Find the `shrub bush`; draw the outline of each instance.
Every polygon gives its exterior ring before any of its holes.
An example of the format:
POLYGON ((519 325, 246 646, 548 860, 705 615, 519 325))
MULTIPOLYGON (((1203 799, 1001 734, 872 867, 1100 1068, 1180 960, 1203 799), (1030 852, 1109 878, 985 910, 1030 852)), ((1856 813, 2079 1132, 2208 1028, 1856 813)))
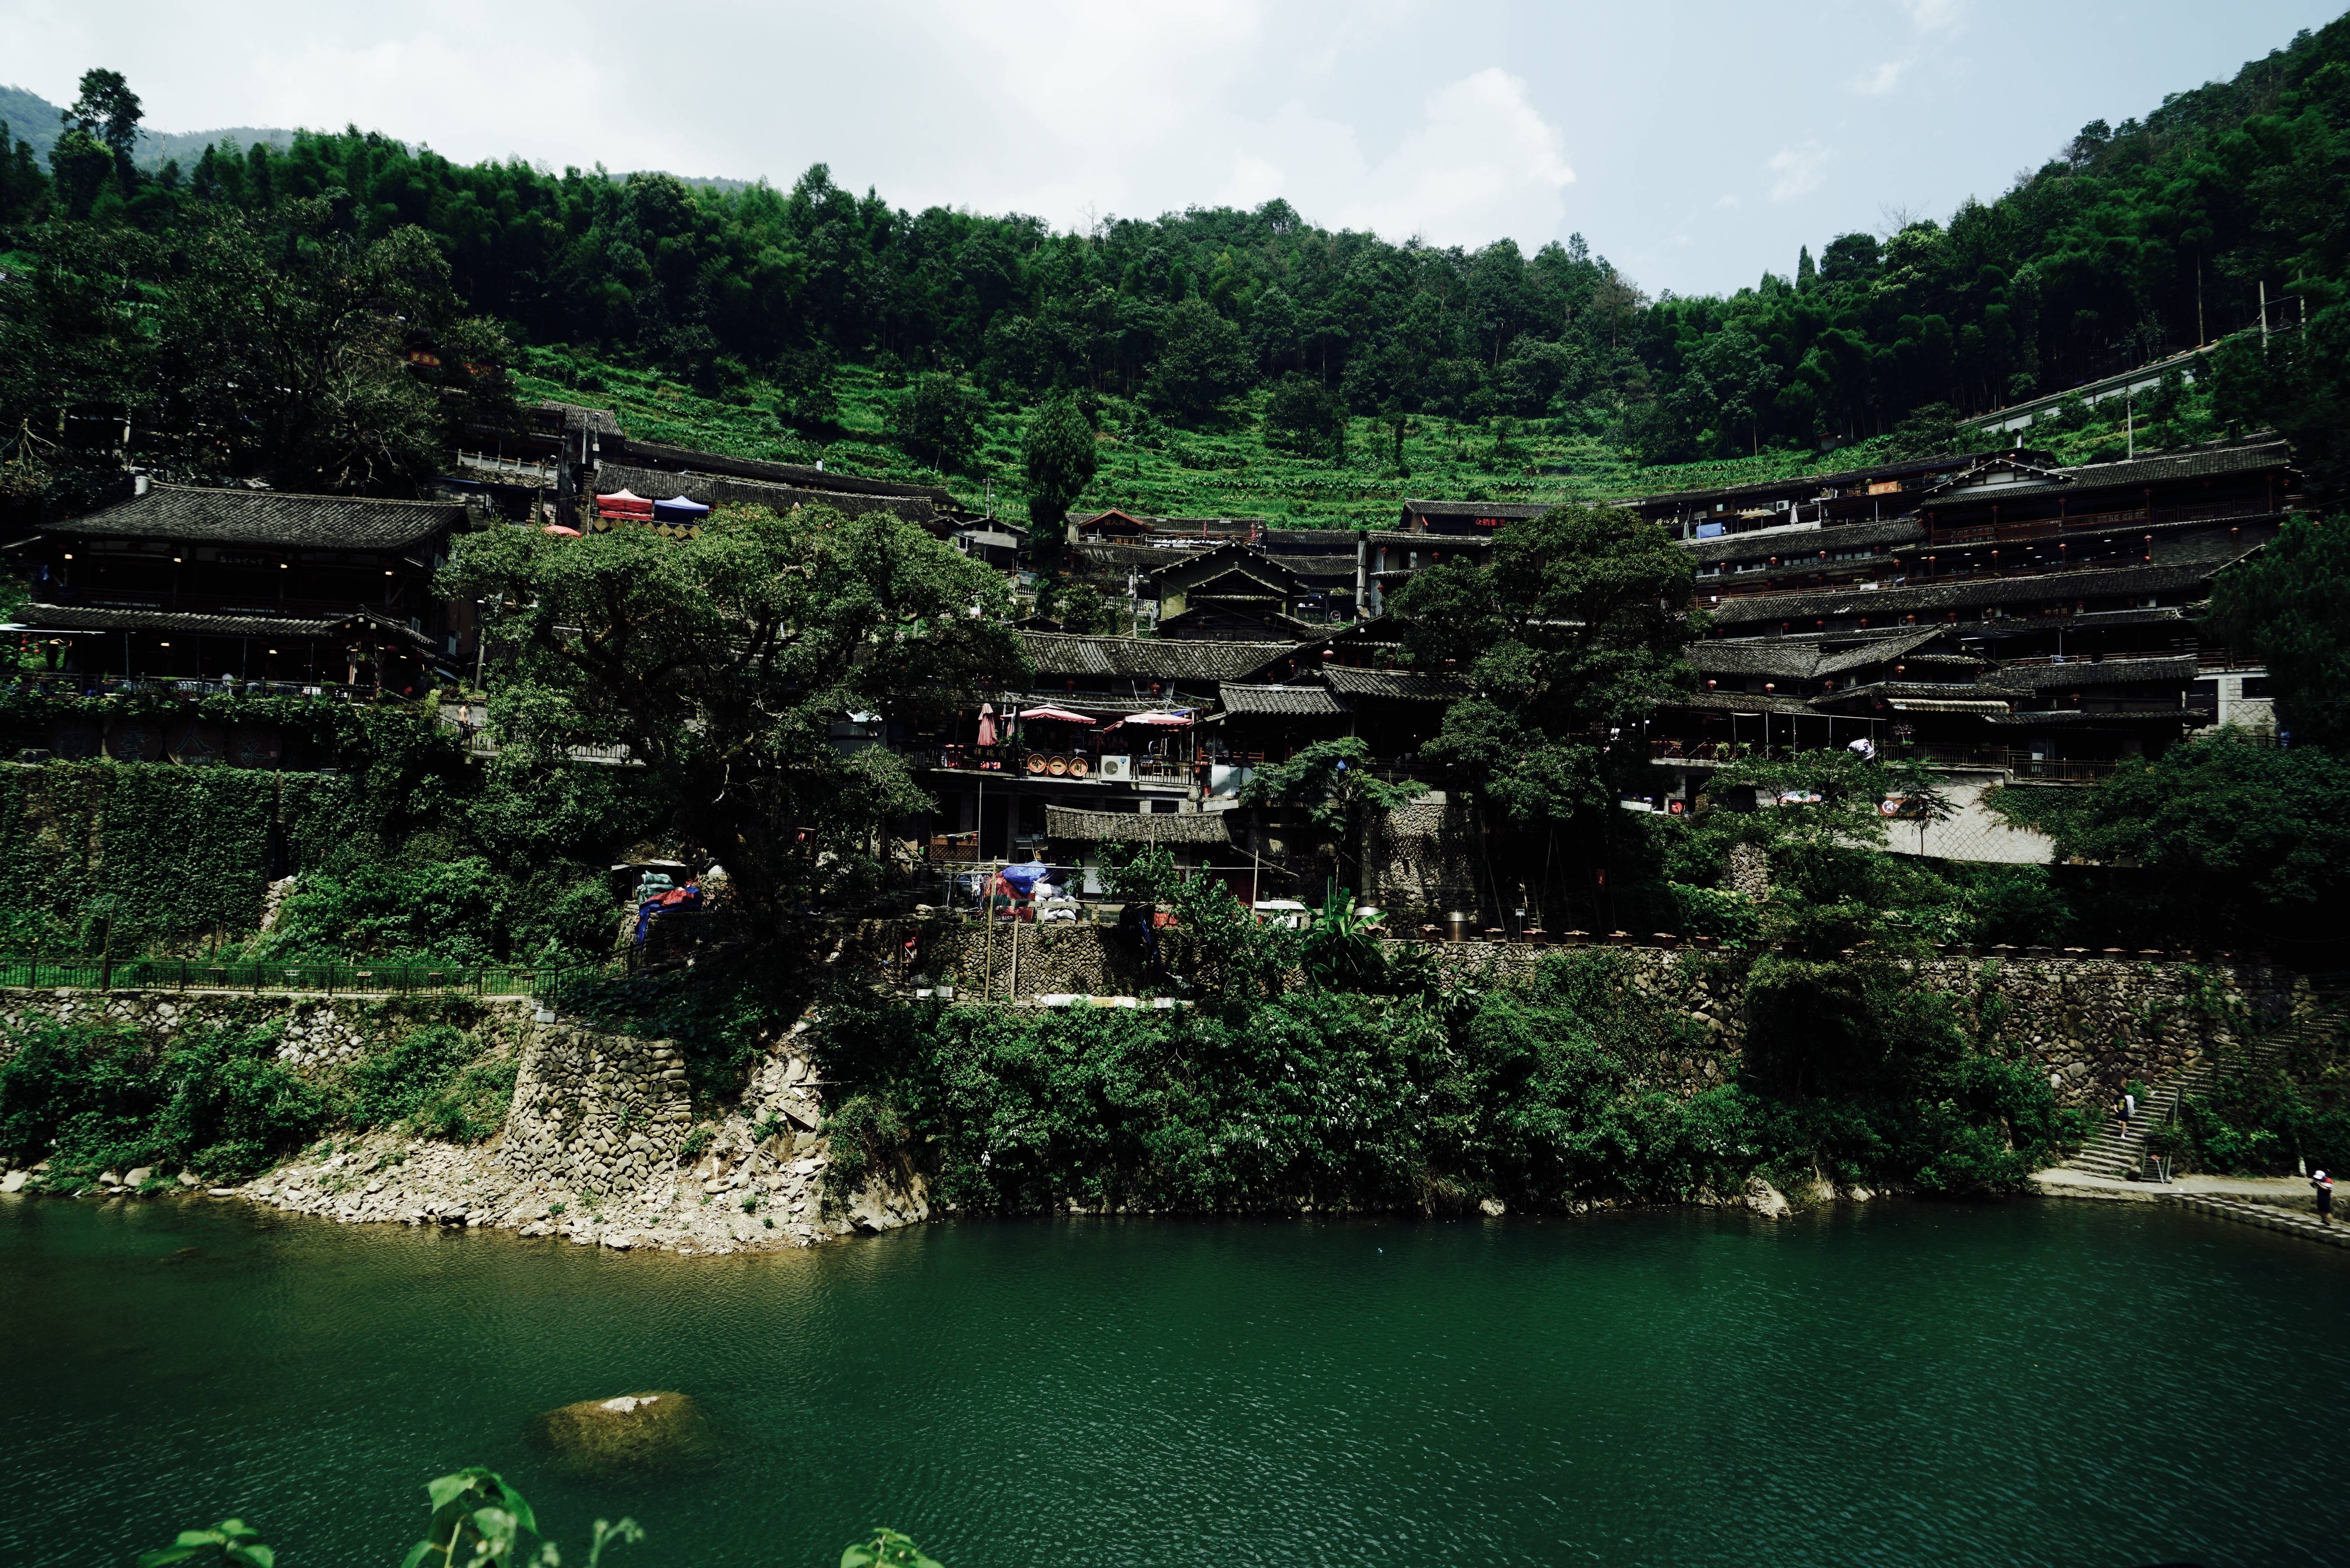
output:
POLYGON ((26 1165, 47 1158, 59 1174, 75 1175, 147 1165, 191 1170, 211 1181, 247 1179, 314 1138, 332 1119, 328 1095, 275 1060, 275 1028, 193 1024, 160 1044, 120 1026, 75 1023, 32 1029, 0 1071, 0 1155, 26 1165))

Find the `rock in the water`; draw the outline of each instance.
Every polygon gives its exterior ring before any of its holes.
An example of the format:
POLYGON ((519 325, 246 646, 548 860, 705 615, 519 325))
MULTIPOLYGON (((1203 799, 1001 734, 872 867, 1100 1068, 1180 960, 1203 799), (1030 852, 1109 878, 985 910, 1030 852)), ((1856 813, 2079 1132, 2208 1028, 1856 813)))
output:
POLYGON ((1478 1206, 1481 1213, 1488 1217, 1497 1218, 1505 1214, 1506 1207, 1504 1201, 1497 1198, 1488 1197, 1481 1200, 1478 1206))
POLYGON ((1783 1194, 1759 1175, 1749 1179, 1744 1189, 1744 1199, 1748 1207, 1759 1214, 1773 1218, 1783 1217, 1791 1211, 1791 1206, 1783 1194))
POLYGON ((536 1419, 540 1437, 560 1457, 576 1469, 591 1473, 678 1464, 694 1458, 705 1446, 706 1435, 696 1402, 683 1393, 656 1390, 581 1401, 546 1413, 536 1419))

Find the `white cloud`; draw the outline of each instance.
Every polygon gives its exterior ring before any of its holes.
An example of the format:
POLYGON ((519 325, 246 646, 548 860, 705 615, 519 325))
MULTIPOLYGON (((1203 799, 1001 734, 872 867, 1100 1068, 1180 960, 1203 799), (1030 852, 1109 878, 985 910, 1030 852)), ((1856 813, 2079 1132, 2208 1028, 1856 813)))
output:
POLYGON ((1724 194, 1717 199, 1713 204, 1716 208, 1735 209, 1742 204, 1741 198, 1734 194, 1724 194))
POLYGON ((1921 31, 1929 32, 1954 28, 1961 19, 1966 0, 1901 0, 1903 8, 1908 15, 1914 26, 1921 31))
POLYGON ((1416 234, 1436 244, 1480 245, 1506 234, 1532 245, 1554 237, 1565 211, 1561 192, 1576 178, 1566 160, 1564 133, 1534 106, 1523 79, 1492 67, 1444 85, 1426 98, 1419 121, 1388 156, 1374 163, 1365 155, 1354 127, 1310 114, 1298 101, 1286 104, 1263 126, 1243 131, 1228 190, 1285 196, 1318 223, 1375 232, 1399 241, 1416 234))
POLYGON ((1893 91, 1902 75, 1914 61, 1908 59, 1884 61, 1874 69, 1856 78, 1850 83, 1851 90, 1865 96, 1883 96, 1893 91))
POLYGON ((1767 161, 1764 168, 1775 177, 1769 194, 1773 202, 1787 202, 1820 187, 1833 152, 1814 140, 1784 148, 1767 161))

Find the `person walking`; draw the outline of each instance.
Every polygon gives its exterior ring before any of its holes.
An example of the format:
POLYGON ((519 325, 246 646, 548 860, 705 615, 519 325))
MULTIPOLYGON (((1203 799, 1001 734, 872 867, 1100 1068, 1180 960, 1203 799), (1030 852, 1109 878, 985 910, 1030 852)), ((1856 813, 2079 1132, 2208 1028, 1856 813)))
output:
POLYGON ((2314 1191, 2316 1214, 2322 1223, 2330 1225, 2330 1219, 2334 1184, 2323 1168, 2314 1172, 2310 1183, 2314 1191))
POLYGON ((2135 1095, 2125 1085, 2118 1097, 2117 1111, 2121 1132, 2125 1139, 2128 1136, 2136 1107, 2135 1095))

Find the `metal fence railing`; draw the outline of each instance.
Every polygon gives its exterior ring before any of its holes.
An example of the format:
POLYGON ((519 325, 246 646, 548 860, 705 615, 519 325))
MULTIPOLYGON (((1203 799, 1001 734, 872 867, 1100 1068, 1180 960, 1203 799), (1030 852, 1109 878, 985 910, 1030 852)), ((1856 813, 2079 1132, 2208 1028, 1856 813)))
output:
POLYGON ((213 961, 203 959, 53 959, 0 955, 0 988, 275 992, 368 995, 418 995, 536 996, 606 973, 605 966, 587 963, 466 967, 380 964, 355 962, 213 961))

